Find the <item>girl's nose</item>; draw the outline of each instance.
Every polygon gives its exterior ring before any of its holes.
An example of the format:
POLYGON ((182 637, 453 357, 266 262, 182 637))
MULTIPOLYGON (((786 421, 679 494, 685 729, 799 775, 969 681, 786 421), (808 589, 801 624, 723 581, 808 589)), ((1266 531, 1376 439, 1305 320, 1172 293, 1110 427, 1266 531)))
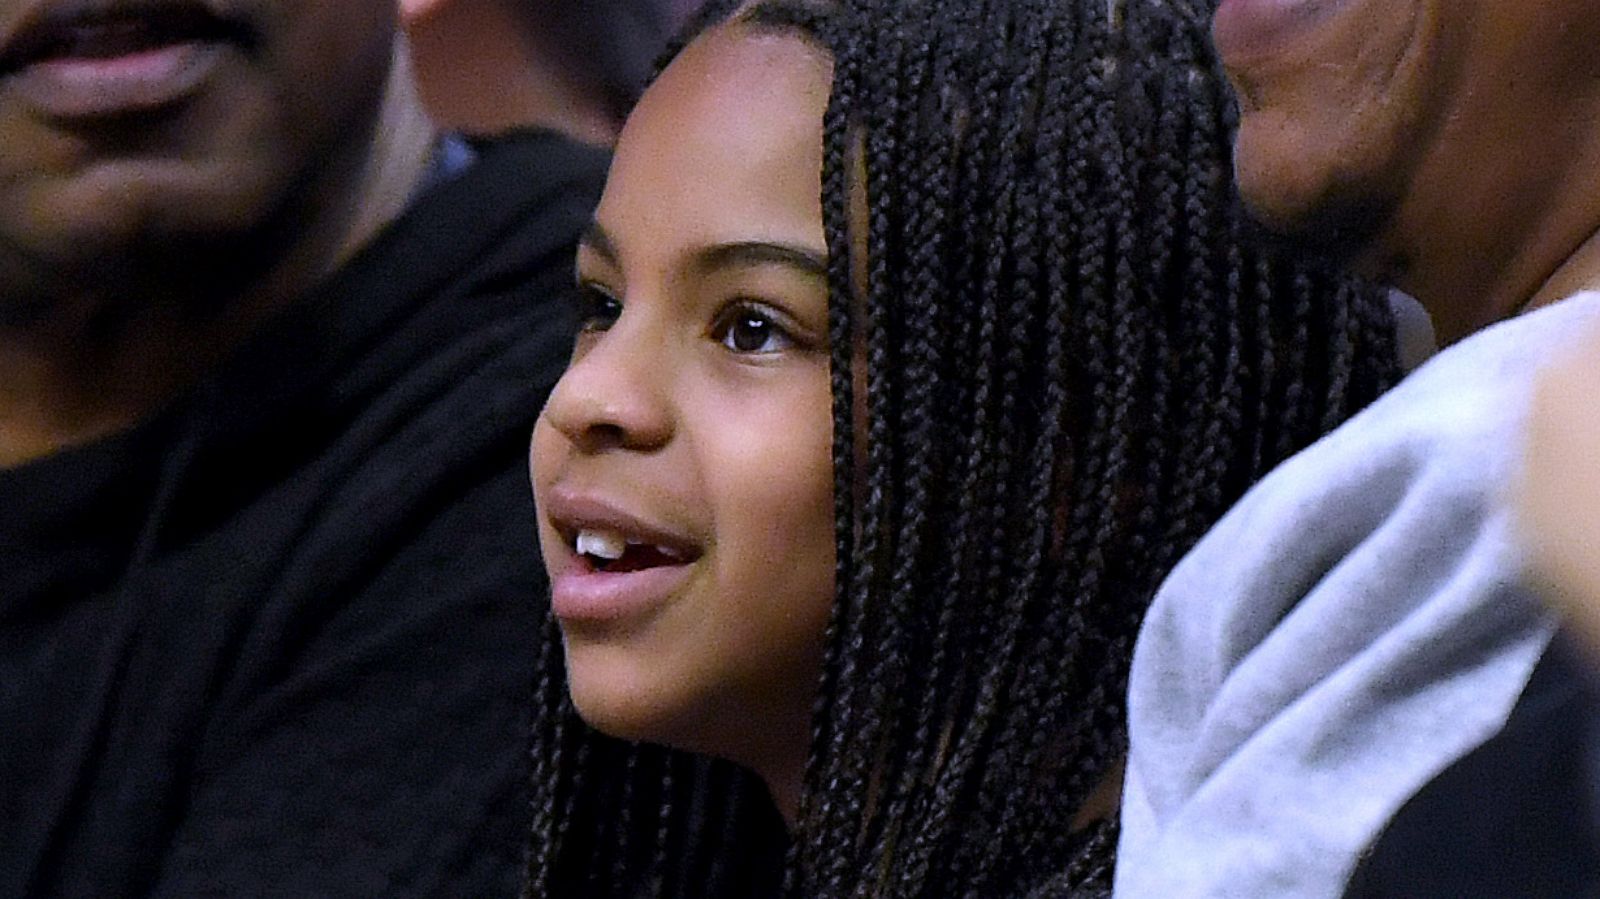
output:
POLYGON ((624 316, 609 329, 583 338, 592 342, 586 347, 582 346, 549 398, 543 415, 582 452, 597 452, 609 449, 651 450, 665 444, 672 433, 672 416, 665 384, 670 366, 661 343, 624 316))

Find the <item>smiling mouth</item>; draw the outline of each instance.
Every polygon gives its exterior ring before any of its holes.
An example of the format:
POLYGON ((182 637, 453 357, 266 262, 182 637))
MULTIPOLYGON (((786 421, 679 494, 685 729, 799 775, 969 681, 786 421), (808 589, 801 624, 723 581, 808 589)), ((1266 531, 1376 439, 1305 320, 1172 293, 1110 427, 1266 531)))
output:
POLYGON ((614 636, 612 629, 627 621, 635 624, 647 620, 683 589, 696 570, 704 549, 690 541, 675 542, 673 535, 653 532, 648 527, 630 528, 620 522, 604 524, 592 521, 582 524, 556 525, 561 538, 571 555, 571 562, 557 565, 551 573, 552 611, 572 636, 574 627, 593 636, 596 626, 614 636))
POLYGON ((572 544, 575 552, 593 571, 608 573, 627 573, 665 566, 683 565, 690 561, 689 554, 681 550, 630 538, 616 532, 593 529, 581 529, 575 536, 572 544))

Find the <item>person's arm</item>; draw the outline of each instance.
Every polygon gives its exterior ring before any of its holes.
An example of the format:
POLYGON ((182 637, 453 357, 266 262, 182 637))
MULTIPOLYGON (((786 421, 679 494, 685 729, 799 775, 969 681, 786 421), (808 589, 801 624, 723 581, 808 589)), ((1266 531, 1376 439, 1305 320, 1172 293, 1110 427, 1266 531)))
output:
POLYGON ((267 633, 246 648, 251 683, 231 687, 197 752, 192 794, 152 895, 163 897, 516 897, 529 827, 526 791, 528 718, 541 585, 527 524, 532 514, 521 469, 508 469, 466 492, 403 545, 374 546, 369 576, 349 591, 296 602, 288 623, 260 629, 267 633))

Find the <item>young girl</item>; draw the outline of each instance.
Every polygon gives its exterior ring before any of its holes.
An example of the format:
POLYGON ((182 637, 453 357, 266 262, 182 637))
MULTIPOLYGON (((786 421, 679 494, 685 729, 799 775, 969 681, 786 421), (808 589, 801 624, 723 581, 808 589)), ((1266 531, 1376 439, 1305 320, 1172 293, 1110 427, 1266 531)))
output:
POLYGON ((534 435, 532 458, 540 531, 565 653, 550 653, 543 693, 555 710, 564 684, 579 715, 597 731, 644 745, 609 742, 551 711, 538 725, 530 895, 697 895, 893 896, 1094 894, 1108 884, 1124 736, 1123 686, 1139 616, 1166 570, 1255 478, 1375 397, 1394 372, 1386 299, 1322 273, 1276 263, 1245 240, 1231 210, 1227 90, 1205 46, 1204 12, 1177 0, 855 1, 834 7, 764 2, 712 14, 644 96, 623 131, 604 196, 579 253, 585 328, 534 435), (774 855, 761 802, 731 773, 656 746, 732 761, 759 779, 791 838, 785 860, 774 855))

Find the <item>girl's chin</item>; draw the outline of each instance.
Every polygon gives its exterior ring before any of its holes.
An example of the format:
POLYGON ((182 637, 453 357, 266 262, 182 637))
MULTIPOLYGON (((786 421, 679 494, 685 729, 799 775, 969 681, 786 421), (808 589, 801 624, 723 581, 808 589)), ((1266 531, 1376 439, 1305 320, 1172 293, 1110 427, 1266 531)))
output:
POLYGON ((568 687, 573 704, 581 719, 596 731, 618 739, 656 744, 698 752, 709 752, 699 728, 688 724, 693 717, 678 698, 661 695, 661 677, 641 678, 634 676, 637 666, 617 666, 614 652, 607 666, 588 664, 581 651, 576 653, 568 646, 568 687))
POLYGON ((658 702, 636 691, 614 690, 573 678, 568 685, 574 705, 580 717, 589 727, 609 737, 632 742, 643 743, 725 760, 755 768, 748 742, 752 734, 763 729, 759 722, 720 720, 699 710, 658 702))

